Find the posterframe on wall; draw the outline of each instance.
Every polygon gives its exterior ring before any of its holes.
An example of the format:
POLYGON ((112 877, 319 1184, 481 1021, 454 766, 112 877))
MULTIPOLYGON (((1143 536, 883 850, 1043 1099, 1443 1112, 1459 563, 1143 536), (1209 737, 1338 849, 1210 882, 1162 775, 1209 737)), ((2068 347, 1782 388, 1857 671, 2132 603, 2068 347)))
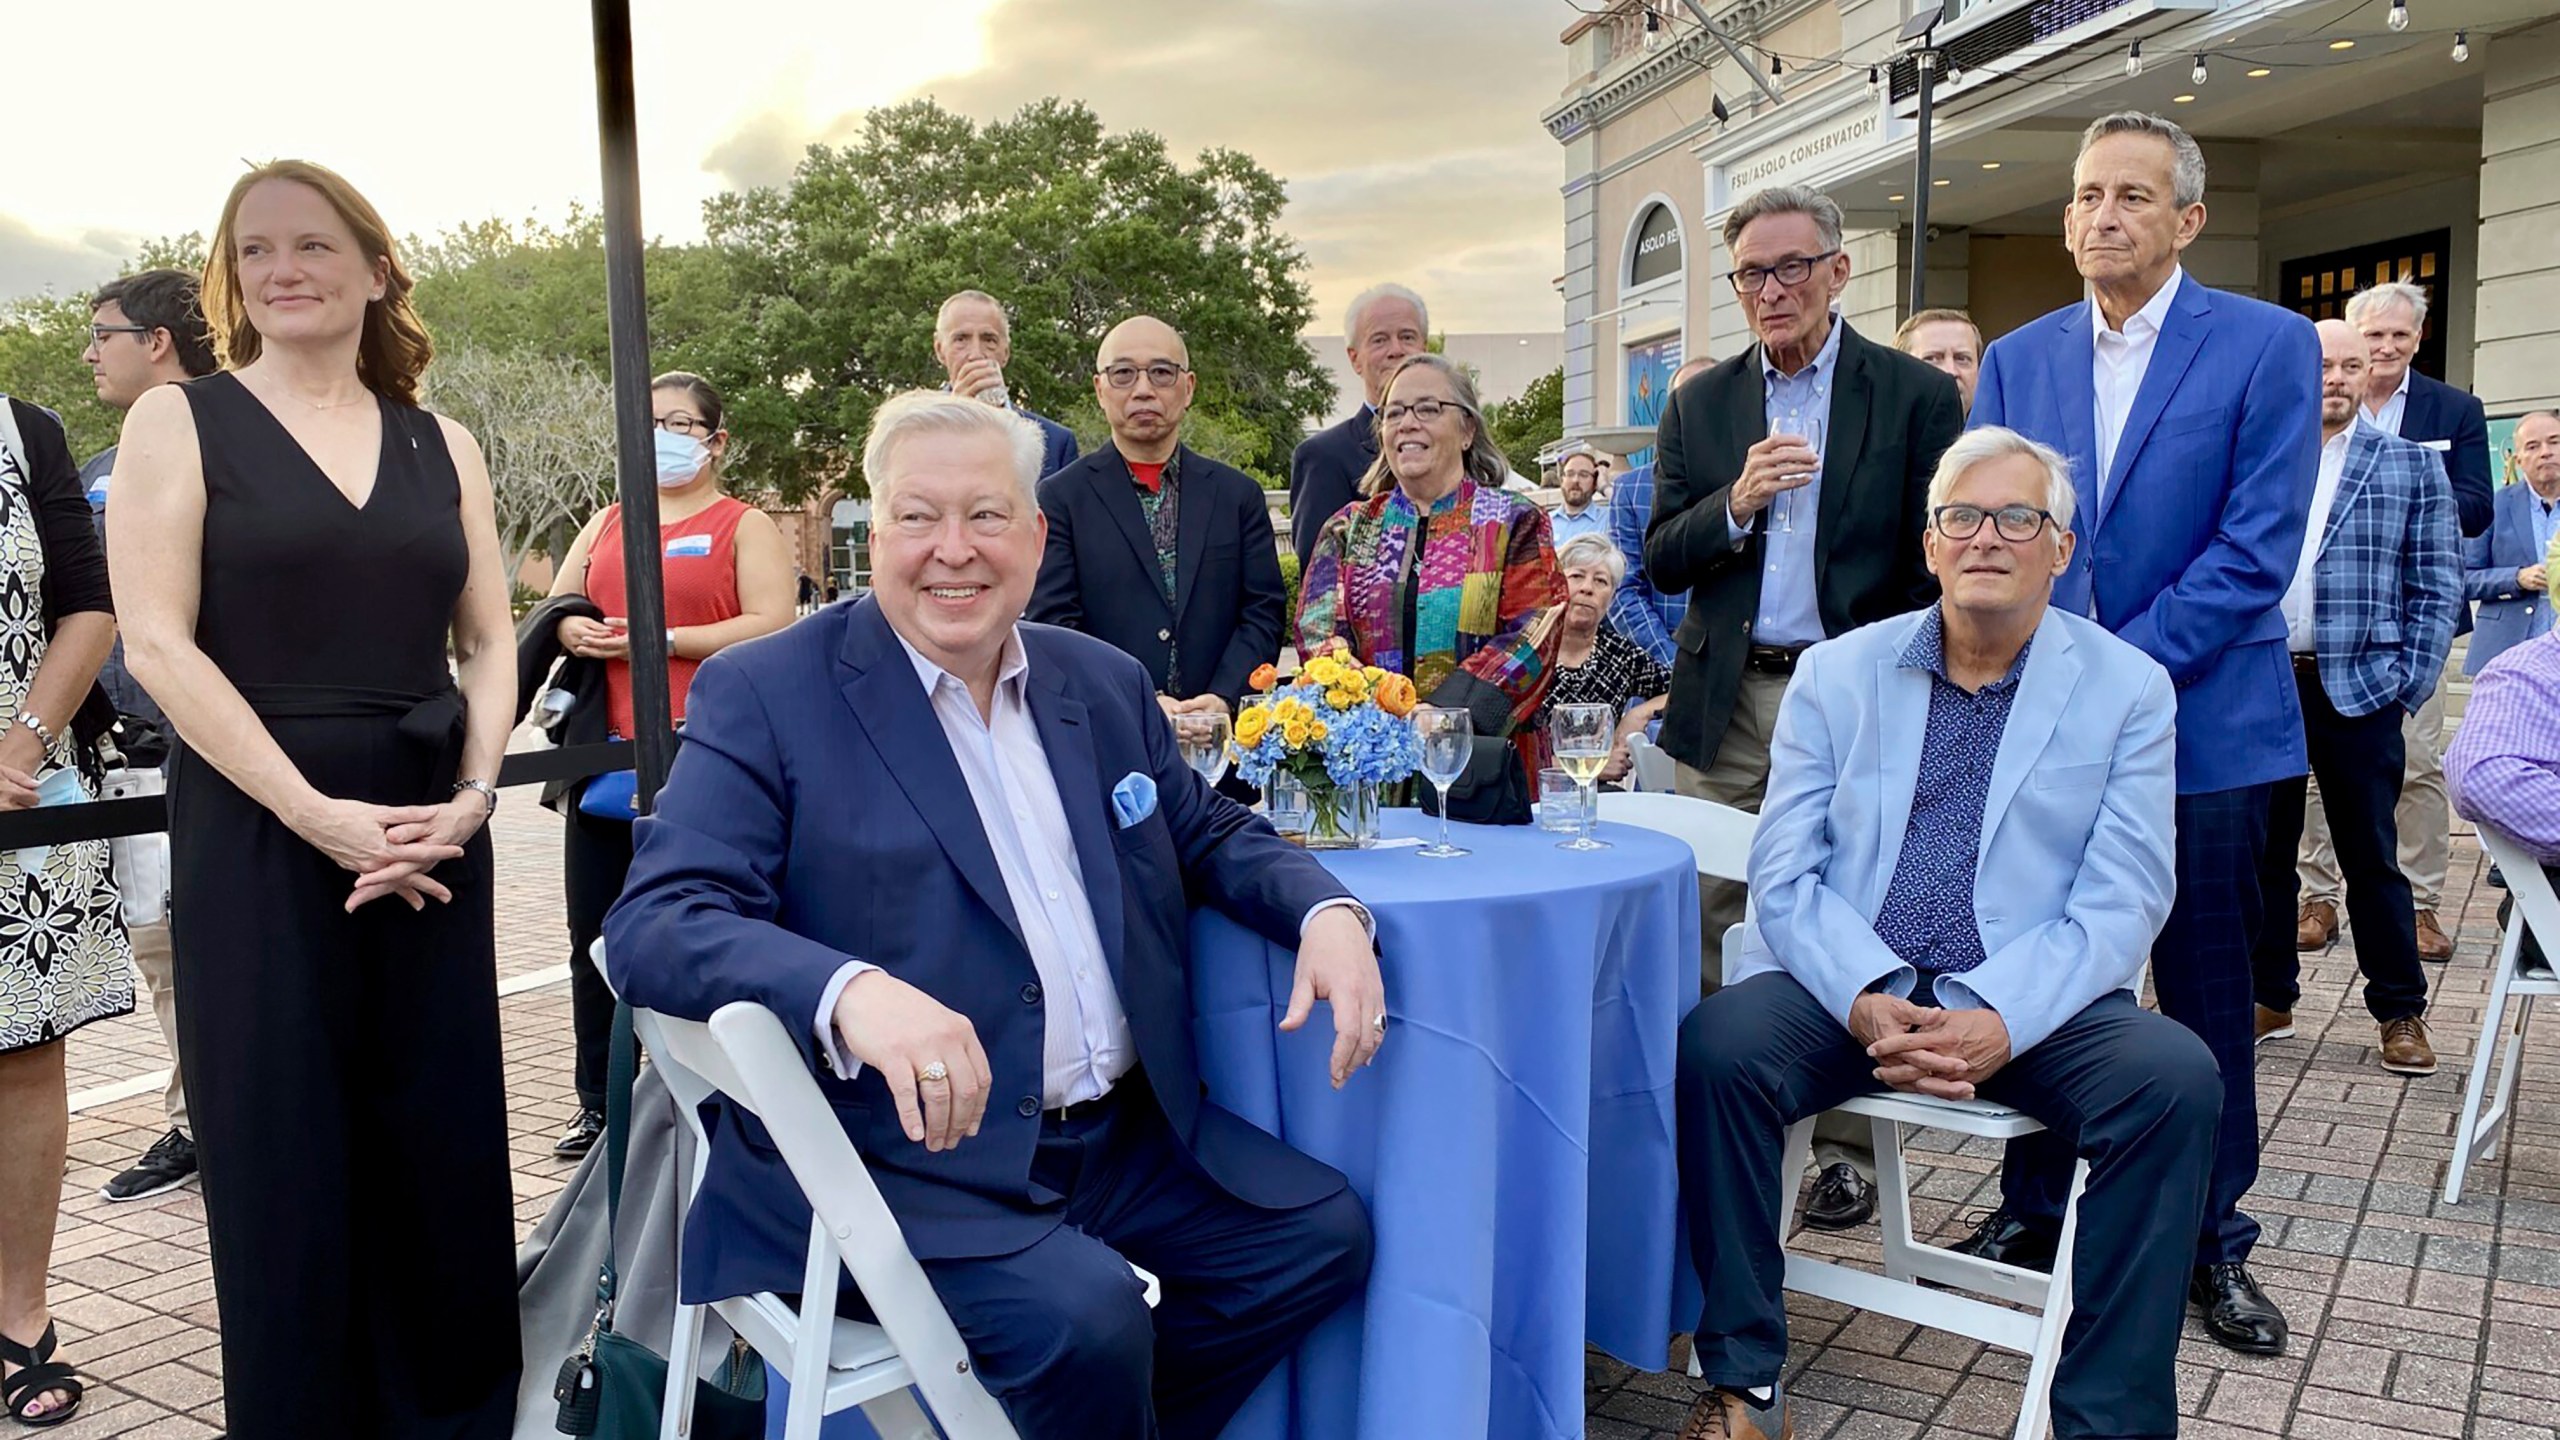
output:
MULTIPOLYGON (((1630 426, 1657 427, 1673 374, 1683 361, 1683 337, 1673 334, 1625 347, 1626 397, 1626 423, 1630 426)), ((1627 461, 1630 467, 1652 463, 1653 446, 1628 454, 1627 461)))

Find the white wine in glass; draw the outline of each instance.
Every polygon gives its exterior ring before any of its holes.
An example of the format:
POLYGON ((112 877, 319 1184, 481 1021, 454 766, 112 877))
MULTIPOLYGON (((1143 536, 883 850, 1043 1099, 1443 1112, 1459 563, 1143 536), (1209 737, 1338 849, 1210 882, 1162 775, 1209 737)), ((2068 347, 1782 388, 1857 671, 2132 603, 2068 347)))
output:
POLYGON ((1470 851, 1452 844, 1449 837, 1448 788, 1463 774, 1472 751, 1472 714, 1464 709, 1418 706, 1410 715, 1419 741, 1422 772, 1439 793, 1440 839, 1416 852, 1426 858, 1450 858, 1468 855, 1470 851))
POLYGON ((1580 834, 1574 840, 1559 842, 1558 848, 1579 851, 1610 849, 1608 843, 1592 839, 1591 830, 1596 807, 1591 788, 1606 764, 1614 740, 1615 712, 1608 704, 1567 704, 1554 707, 1551 728, 1556 764, 1575 780, 1581 792, 1583 822, 1580 834))

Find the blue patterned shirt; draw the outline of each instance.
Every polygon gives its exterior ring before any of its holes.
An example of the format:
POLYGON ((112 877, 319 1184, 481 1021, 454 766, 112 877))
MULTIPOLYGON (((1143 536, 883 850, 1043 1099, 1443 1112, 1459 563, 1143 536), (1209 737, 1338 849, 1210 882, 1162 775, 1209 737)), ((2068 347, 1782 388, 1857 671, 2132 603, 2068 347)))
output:
POLYGON ((1899 664, 1931 673, 1930 703, 1914 798, 1902 847, 1873 929, 1892 951, 1926 976, 1969 972, 1987 959, 1973 907, 1980 843, 1992 771, 2031 645, 2023 647, 2004 678, 1970 694, 1947 678, 1942 612, 1932 606, 1906 646, 1899 664))
POLYGON ((1613 598, 1607 618, 1609 625, 1640 648, 1659 666, 1672 667, 1676 656, 1675 634, 1689 606, 1688 592, 1665 593, 1655 589, 1644 569, 1644 541, 1654 499, 1654 471, 1650 463, 1636 466, 1614 482, 1608 504, 1608 533, 1627 562, 1626 576, 1613 598))

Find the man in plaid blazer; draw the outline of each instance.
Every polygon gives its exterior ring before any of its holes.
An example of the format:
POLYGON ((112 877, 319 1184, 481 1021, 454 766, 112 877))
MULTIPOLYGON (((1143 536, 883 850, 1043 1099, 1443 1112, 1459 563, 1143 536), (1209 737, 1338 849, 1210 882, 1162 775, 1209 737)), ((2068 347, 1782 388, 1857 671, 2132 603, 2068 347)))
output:
MULTIPOLYGON (((2366 347, 2344 320, 2321 321, 2323 450, 2301 558, 2282 604, 2312 769, 2329 811, 2369 1011, 2379 1024, 2382 1068, 2399 1074, 2432 1075, 2437 1065, 2423 1018, 2427 988, 2419 957, 2410 888, 2397 863, 2396 811, 2404 766, 2402 721, 2427 701, 2445 662, 2461 602, 2458 521, 2445 467, 2437 453, 2358 419, 2366 347)), ((2260 875, 2267 915, 2291 914, 2298 894, 2295 855, 2303 824, 2306 782, 2299 777, 2275 784, 2260 875)), ((2297 953, 2290 936, 2272 924, 2262 931, 2252 956, 2259 1042, 2292 1035, 2291 1010, 2299 994, 2297 953)))

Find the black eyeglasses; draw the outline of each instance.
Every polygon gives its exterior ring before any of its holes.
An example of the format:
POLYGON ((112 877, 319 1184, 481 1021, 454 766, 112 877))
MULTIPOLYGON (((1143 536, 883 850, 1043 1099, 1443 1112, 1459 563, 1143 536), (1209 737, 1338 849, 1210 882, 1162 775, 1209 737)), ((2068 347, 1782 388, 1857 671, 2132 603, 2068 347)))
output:
POLYGON ((1400 422, 1410 414, 1428 424, 1438 422, 1446 413, 1473 414, 1465 406, 1453 401, 1446 402, 1435 399, 1425 399, 1408 404, 1400 402, 1391 403, 1379 410, 1380 420, 1391 426, 1400 422))
POLYGON ((120 334, 149 335, 156 327, 136 324, 109 325, 105 324, 92 324, 89 329, 94 343, 103 344, 111 335, 120 334))
POLYGON ((1114 390, 1130 390, 1142 373, 1152 387, 1160 390, 1170 388, 1187 372, 1187 368, 1170 362, 1156 362, 1143 367, 1129 363, 1120 363, 1102 368, 1096 373, 1114 390))
POLYGON ((653 423, 655 428, 685 435, 700 437, 707 437, 715 433, 714 427, 707 421, 679 412, 654 419, 653 423))
POLYGON ((1789 257, 1772 266, 1745 266, 1729 272, 1727 277, 1737 295, 1752 295, 1760 291, 1773 275, 1783 287, 1792 287, 1803 283, 1809 278, 1815 265, 1841 253, 1836 248, 1808 257, 1789 257))
POLYGON ((2046 525, 2055 522, 2050 511, 2024 505, 2011 505, 1992 510, 1970 504, 1948 504, 1935 507, 1930 513, 1933 526, 1945 538, 1956 541, 1970 540, 1978 534, 1986 518, 1991 520, 1999 537, 2014 544, 2034 540, 2046 525))

